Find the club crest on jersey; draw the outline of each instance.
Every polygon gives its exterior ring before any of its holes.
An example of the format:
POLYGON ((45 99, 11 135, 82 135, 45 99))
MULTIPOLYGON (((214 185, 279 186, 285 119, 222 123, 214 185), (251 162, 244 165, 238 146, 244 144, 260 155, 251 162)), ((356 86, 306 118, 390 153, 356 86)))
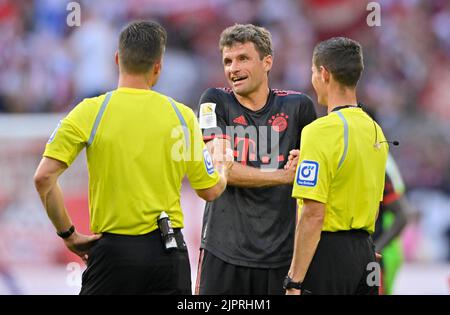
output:
POLYGON ((297 172, 296 181, 298 185, 303 186, 312 187, 316 186, 317 182, 319 165, 317 161, 312 161, 304 160, 300 165, 297 172))
POLYGON ((268 123, 272 126, 273 130, 280 133, 286 130, 288 126, 288 120, 289 116, 284 113, 276 113, 278 114, 272 116, 271 119, 268 120, 268 123))
POLYGON ((211 156, 208 151, 209 150, 205 149, 203 150, 204 162, 205 166, 208 174, 211 175, 214 173, 214 167, 213 162, 211 156))

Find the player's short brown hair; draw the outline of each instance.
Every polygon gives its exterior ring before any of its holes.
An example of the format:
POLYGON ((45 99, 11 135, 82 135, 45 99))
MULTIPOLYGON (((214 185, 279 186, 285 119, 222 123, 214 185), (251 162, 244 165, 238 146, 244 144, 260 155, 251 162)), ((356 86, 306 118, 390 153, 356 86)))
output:
POLYGON ((241 43, 252 42, 259 54, 261 59, 268 55, 273 55, 272 41, 270 32, 262 27, 256 26, 252 24, 236 24, 227 28, 223 31, 220 37, 219 44, 220 51, 222 52, 225 47, 230 47, 236 43, 241 43))
POLYGON ((323 41, 316 45, 313 52, 313 64, 319 69, 321 65, 328 70, 336 81, 342 85, 348 87, 356 87, 364 68, 362 47, 357 41, 343 37, 336 37, 323 41))
POLYGON ((166 30, 159 24, 153 21, 137 21, 129 24, 120 32, 118 53, 121 66, 125 72, 133 74, 142 74, 148 72, 151 68, 163 55, 167 38, 166 30))

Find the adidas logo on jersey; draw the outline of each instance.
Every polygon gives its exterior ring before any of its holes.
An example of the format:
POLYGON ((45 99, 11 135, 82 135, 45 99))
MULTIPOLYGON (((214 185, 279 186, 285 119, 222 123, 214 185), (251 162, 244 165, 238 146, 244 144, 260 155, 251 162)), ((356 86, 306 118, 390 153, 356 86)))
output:
POLYGON ((242 125, 248 125, 248 124, 244 116, 242 115, 239 116, 234 119, 233 120, 234 123, 242 125))

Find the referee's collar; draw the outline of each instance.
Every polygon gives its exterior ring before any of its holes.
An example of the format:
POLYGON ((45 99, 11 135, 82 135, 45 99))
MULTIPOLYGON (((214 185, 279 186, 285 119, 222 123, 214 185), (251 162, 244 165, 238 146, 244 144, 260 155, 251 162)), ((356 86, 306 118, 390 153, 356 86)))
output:
POLYGON ((142 94, 150 92, 152 92, 152 90, 150 89, 130 88, 132 87, 119 87, 118 86, 117 91, 121 92, 130 93, 138 94, 142 94))
POLYGON ((362 104, 358 102, 359 103, 355 106, 356 105, 346 105, 338 106, 332 109, 331 112, 339 111, 339 110, 347 108, 362 108, 362 104))

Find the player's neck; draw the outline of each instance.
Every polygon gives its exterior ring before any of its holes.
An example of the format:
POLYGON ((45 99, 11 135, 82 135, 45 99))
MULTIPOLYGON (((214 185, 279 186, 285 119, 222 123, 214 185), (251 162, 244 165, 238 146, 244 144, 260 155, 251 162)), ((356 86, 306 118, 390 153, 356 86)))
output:
POLYGON ((355 89, 344 89, 338 88, 329 92, 328 99, 328 113, 329 113, 335 108, 340 106, 344 106, 348 105, 353 106, 357 106, 358 104, 355 89))
POLYGON ((269 90, 268 86, 265 85, 256 91, 248 95, 240 95, 236 93, 234 93, 234 94, 241 105, 253 111, 257 111, 264 107, 267 101, 268 96, 269 94, 269 90))
POLYGON ((138 89, 144 89, 146 90, 151 89, 153 80, 144 75, 132 75, 125 73, 121 73, 119 76, 118 88, 123 87, 138 89))

